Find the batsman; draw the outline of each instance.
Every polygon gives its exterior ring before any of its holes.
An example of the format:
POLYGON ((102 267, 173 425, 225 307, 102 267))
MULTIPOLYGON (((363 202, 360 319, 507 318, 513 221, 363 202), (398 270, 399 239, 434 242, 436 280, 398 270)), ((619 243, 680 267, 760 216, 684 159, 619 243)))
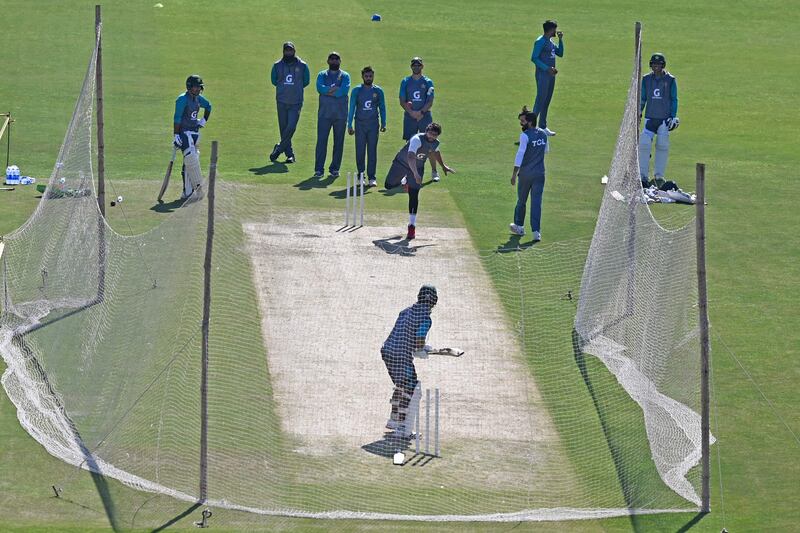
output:
POLYGON ((404 437, 411 437, 414 425, 414 418, 421 394, 414 363, 414 357, 426 358, 431 348, 425 344, 427 335, 432 325, 431 313, 438 300, 436 287, 430 285, 424 285, 419 289, 416 303, 400 312, 392 330, 381 349, 381 355, 395 388, 391 398, 391 415, 385 427, 404 437))
POLYGON ((187 199, 200 186, 202 179, 200 167, 199 152, 197 147, 200 139, 199 129, 205 126, 211 114, 211 103, 201 95, 204 85, 202 78, 198 75, 190 75, 186 81, 186 92, 180 94, 176 100, 173 125, 174 141, 174 146, 182 151, 183 157, 182 175, 183 179, 183 190, 180 199, 187 199), (198 119, 199 109, 204 109, 203 117, 198 119))

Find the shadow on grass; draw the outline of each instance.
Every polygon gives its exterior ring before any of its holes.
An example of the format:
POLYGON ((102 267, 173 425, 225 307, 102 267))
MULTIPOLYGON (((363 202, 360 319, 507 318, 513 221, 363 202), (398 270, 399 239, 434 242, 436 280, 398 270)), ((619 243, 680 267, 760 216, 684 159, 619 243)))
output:
POLYGON ((185 200, 180 198, 167 202, 161 203, 157 203, 149 209, 159 213, 171 213, 182 206, 185 200))
POLYGON ((12 336, 12 343, 18 347, 24 354, 29 364, 33 365, 43 380, 49 396, 54 399, 65 418, 74 441, 81 451, 84 458, 83 462, 88 466, 94 484, 102 503, 111 528, 115 531, 120 531, 119 522, 113 499, 106 478, 100 473, 100 469, 94 456, 84 443, 83 439, 73 421, 67 415, 66 409, 53 389, 44 369, 40 364, 36 355, 26 341, 24 333, 12 336))
POLYGON ((247 169, 252 173, 258 176, 270 174, 284 173, 288 173, 288 167, 286 163, 278 162, 273 162, 261 167, 256 167, 247 169))
POLYGON ((539 241, 531 240, 530 242, 522 243, 521 241, 522 237, 518 235, 511 235, 507 242, 499 245, 495 251, 498 253, 502 253, 517 252, 531 247, 535 245, 539 241))
MULTIPOLYGON (((599 419, 605 440, 608 446, 625 502, 628 509, 636 509, 638 504, 637 495, 638 487, 634 477, 637 473, 635 469, 628 465, 625 459, 626 452, 620 443, 620 435, 615 435, 610 419, 610 414, 605 404, 608 399, 603 397, 603 392, 595 387, 586 362, 586 356, 583 351, 583 343, 577 331, 573 327, 572 336, 573 354, 577 365, 590 396, 599 419)), ((637 532, 645 530, 636 514, 630 514, 629 518, 633 530, 637 532)))
POLYGON ((294 185, 297 188, 301 190, 311 190, 317 188, 326 188, 332 184, 336 179, 336 178, 329 175, 327 177, 323 178, 310 177, 294 185))
MULTIPOLYGON (((329 195, 330 196, 337 199, 345 199, 348 197, 347 192, 348 190, 346 186, 344 189, 339 190, 330 192, 329 195)), ((365 187, 364 190, 364 197, 368 194, 371 188, 365 187)), ((359 194, 360 197, 360 191, 359 194)))
POLYGON ((160 526, 152 530, 152 533, 156 533, 164 530, 175 524, 188 516, 197 509, 203 505, 199 502, 196 502, 186 509, 186 510, 172 518, 160 526))
POLYGON ((702 512, 698 512, 692 519, 679 529, 678 529, 676 533, 684 533, 690 530, 702 520, 708 513, 702 512))

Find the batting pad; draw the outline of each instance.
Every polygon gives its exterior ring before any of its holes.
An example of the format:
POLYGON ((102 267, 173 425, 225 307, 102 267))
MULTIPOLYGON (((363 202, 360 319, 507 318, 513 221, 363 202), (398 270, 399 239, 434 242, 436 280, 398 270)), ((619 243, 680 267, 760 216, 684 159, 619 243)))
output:
POLYGON ((202 175, 200 165, 199 153, 196 147, 191 147, 188 151, 189 153, 184 156, 185 173, 188 180, 191 185, 194 193, 202 186, 202 175))

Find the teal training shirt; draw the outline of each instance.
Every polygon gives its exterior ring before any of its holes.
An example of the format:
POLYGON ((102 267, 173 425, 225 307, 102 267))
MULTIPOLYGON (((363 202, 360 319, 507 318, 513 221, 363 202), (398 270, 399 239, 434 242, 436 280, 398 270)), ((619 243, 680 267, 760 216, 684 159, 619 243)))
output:
POLYGON ((367 87, 362 84, 358 84, 351 92, 348 116, 348 127, 352 128, 354 117, 357 122, 377 122, 379 118, 382 127, 386 127, 386 110, 384 92, 380 86, 374 85, 367 87))
POLYGON ((198 131, 199 127, 199 122, 198 113, 200 108, 205 109, 209 114, 211 111, 211 103, 201 95, 194 97, 187 92, 183 92, 176 100, 175 110, 173 122, 180 125, 180 131, 198 131))
POLYGON ((531 60, 539 70, 548 71, 550 67, 555 67, 556 63, 555 56, 563 57, 564 51, 564 47, 563 40, 559 38, 559 42, 557 46, 552 43, 551 39, 541 35, 535 41, 531 57, 531 60))

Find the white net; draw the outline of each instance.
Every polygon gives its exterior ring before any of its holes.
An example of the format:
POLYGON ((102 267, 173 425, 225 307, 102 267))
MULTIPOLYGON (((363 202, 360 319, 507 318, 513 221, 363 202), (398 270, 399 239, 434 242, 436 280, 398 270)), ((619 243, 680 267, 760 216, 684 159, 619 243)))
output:
MULTIPOLYGON (((594 240, 476 254, 464 229, 436 227, 436 240, 418 239, 412 247, 375 215, 371 227, 342 231, 339 213, 290 213, 263 187, 217 183, 209 351, 207 494, 210 506, 250 513, 229 515, 230 524, 257 524, 265 515, 416 520, 552 520, 695 509, 699 439, 693 228, 663 231, 637 198, 636 70, 594 240), (380 352, 401 311, 415 303, 422 283, 434 284, 439 294, 427 343, 465 350, 461 358, 438 356, 413 361, 422 397, 418 436, 404 436, 384 428, 398 405, 404 408, 380 352), (660 272, 685 284, 659 283, 660 272), (392 464, 398 451, 403 465, 392 464)), ((8 367, 2 381, 24 427, 54 456, 137 488, 193 502, 200 498, 200 353, 207 201, 196 194, 158 227, 132 238, 117 234, 98 213, 92 170, 93 55, 72 122, 40 206, 24 227, 5 238, 0 349, 8 367)))

